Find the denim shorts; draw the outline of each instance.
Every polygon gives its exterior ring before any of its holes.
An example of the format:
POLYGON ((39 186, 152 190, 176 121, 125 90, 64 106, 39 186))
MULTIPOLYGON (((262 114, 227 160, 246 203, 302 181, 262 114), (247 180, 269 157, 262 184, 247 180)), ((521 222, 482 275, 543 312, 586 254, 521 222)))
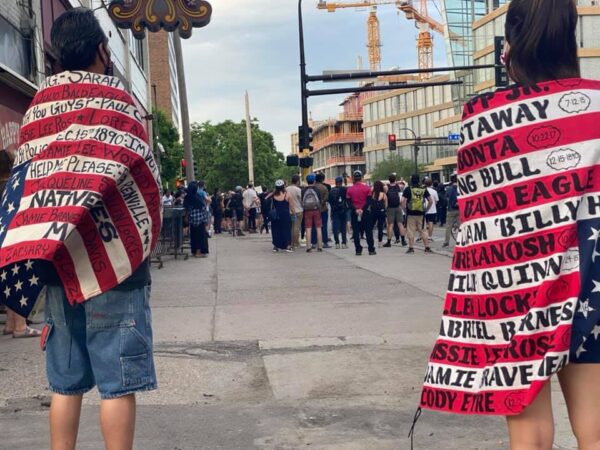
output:
POLYGON ((76 395, 85 393, 96 385, 102 399, 116 398, 136 392, 156 389, 157 385, 153 356, 153 351, 149 287, 124 291, 112 290, 91 299, 82 304, 70 306, 62 287, 49 286, 47 294, 45 347, 46 353, 46 367, 50 391, 65 395, 76 395))

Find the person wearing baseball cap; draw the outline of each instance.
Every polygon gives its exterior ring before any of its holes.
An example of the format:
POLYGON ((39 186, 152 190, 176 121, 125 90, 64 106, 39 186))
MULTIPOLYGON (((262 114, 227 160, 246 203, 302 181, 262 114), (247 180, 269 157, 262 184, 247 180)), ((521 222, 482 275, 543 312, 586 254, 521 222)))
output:
POLYGON ((352 211, 352 219, 353 237, 356 255, 358 256, 362 255, 361 234, 364 233, 367 240, 369 255, 376 255, 373 234, 373 219, 372 214, 368 206, 368 200, 372 193, 371 188, 362 182, 363 173, 359 170, 353 172, 353 178, 354 184, 347 191, 347 199, 352 211))

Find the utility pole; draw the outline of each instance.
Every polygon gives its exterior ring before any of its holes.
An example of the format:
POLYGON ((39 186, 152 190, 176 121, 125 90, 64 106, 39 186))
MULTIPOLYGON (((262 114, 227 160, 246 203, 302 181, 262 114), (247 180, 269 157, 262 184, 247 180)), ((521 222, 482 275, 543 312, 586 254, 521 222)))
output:
POLYGON ((247 136, 248 156, 247 154, 248 162, 248 174, 249 184, 254 184, 254 177, 253 154, 252 127, 250 112, 249 99, 249 95, 246 90, 245 97, 245 104, 246 124, 247 136))
POLYGON ((188 101, 185 77, 185 73, 182 50, 181 39, 177 32, 173 32, 174 46, 176 58, 177 73, 181 112, 183 141, 184 147, 184 158, 187 162, 186 167, 186 178, 188 183, 195 180, 194 162, 191 141, 191 130, 190 126, 188 101))

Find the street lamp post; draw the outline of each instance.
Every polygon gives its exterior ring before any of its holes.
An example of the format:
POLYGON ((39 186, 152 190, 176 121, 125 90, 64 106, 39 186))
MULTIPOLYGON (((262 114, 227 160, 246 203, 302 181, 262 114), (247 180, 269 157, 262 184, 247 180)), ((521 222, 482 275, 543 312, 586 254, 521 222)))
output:
POLYGON ((398 130, 401 131, 408 131, 413 134, 414 140, 413 149, 414 153, 415 173, 416 174, 418 174, 418 161, 419 145, 420 139, 412 129, 408 128, 402 128, 398 130))

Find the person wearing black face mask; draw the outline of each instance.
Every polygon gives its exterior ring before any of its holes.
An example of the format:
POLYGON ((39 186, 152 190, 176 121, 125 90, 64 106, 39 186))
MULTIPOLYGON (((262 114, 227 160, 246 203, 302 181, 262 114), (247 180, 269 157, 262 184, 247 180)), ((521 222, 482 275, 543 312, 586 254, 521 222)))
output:
POLYGON ((83 71, 110 76, 114 76, 114 65, 112 61, 108 38, 93 15, 93 12, 84 8, 77 8, 70 11, 71 16, 69 21, 63 21, 61 29, 55 28, 51 37, 53 50, 58 56, 57 66, 55 72, 68 71, 83 71), (91 23, 92 19, 97 22, 95 26, 91 23))

